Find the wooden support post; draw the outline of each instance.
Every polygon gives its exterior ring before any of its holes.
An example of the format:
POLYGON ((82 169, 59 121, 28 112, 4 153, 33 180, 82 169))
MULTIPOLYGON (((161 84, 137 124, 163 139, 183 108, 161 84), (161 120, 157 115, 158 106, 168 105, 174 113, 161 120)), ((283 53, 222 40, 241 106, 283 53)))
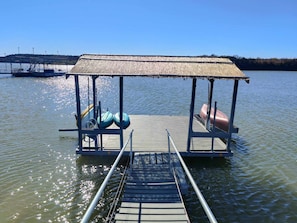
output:
POLYGON ((189 124, 188 133, 187 148, 187 152, 190 152, 190 148, 191 144, 193 129, 193 123, 194 109, 195 103, 196 87, 196 78, 193 78, 192 85, 192 91, 191 102, 190 109, 189 124))
POLYGON ((120 113, 120 148, 124 147, 123 146, 123 76, 120 76, 119 79, 119 95, 120 99, 119 97, 120 103, 119 102, 120 109, 119 107, 120 113))
POLYGON ((227 148, 225 149, 229 152, 231 152, 230 147, 232 135, 233 129, 233 125, 235 113, 236 102, 237 98, 238 86, 238 82, 240 81, 236 80, 234 82, 233 95, 231 109, 229 124, 228 135, 227 148))
POLYGON ((81 122, 81 109, 80 94, 79 83, 79 79, 78 75, 76 75, 74 76, 75 82, 76 99, 77 116, 78 135, 78 141, 79 151, 82 152, 82 143, 81 122))

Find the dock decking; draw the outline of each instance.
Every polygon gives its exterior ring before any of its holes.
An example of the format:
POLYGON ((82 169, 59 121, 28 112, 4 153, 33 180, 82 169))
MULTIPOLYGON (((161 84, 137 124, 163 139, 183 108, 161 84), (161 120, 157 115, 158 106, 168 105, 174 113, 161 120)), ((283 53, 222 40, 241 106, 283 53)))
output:
POLYGON ((190 222, 186 211, 176 179, 171 171, 168 154, 155 154, 149 153, 143 154, 135 153, 133 164, 128 171, 128 175, 119 212, 115 216, 115 220, 117 223, 138 222, 155 222, 153 223, 162 222, 164 223, 169 222, 175 222, 179 223, 190 222))
MULTIPOLYGON (((124 132, 124 141, 127 140, 132 129, 134 129, 133 138, 133 152, 168 152, 168 145, 166 129, 169 131, 180 153, 184 156, 206 155, 210 153, 215 153, 222 154, 227 153, 226 146, 220 139, 216 138, 214 140, 214 149, 212 152, 211 148, 212 138, 193 138, 192 140, 190 153, 187 152, 187 146, 188 130, 189 118, 185 116, 167 116, 145 115, 130 115, 131 124, 124 132)), ((103 135, 103 151, 107 153, 120 149, 120 144, 119 135, 103 135)), ((94 140, 83 140, 83 153, 91 150, 94 151, 94 140)), ((197 119, 194 119, 193 126, 193 130, 200 132, 208 132, 197 119)), ((116 128, 114 124, 109 128, 116 128)), ((100 147, 100 140, 98 136, 98 142, 100 147)), ((100 148, 98 152, 102 152, 100 148)))

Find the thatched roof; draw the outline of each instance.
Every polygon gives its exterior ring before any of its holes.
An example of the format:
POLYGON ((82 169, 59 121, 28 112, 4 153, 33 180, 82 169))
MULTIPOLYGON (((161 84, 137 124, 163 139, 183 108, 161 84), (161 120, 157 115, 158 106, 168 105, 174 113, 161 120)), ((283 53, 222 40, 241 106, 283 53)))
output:
POLYGON ((125 55, 102 55, 86 54, 81 56, 75 65, 68 74, 71 75, 88 75, 111 76, 136 76, 159 77, 173 77, 194 78, 221 79, 219 78, 228 79, 242 79, 248 81, 248 77, 246 77, 236 65, 226 58, 199 57, 189 56, 147 56, 125 55))

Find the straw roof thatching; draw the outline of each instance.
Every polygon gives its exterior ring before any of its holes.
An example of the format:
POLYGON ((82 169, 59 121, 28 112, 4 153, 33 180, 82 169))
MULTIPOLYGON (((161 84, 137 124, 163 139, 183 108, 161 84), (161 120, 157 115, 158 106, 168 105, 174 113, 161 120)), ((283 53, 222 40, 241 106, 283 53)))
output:
POLYGON ((86 54, 81 56, 75 65, 68 74, 71 75, 88 75, 111 76, 136 76, 159 77, 179 77, 188 78, 227 79, 242 79, 248 81, 248 77, 246 77, 236 65, 226 58, 199 57, 189 56, 147 56, 125 55, 102 55, 86 54))

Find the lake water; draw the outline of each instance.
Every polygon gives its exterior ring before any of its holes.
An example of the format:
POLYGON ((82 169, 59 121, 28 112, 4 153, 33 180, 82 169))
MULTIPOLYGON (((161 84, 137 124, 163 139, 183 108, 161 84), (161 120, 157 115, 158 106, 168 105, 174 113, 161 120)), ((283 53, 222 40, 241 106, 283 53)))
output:
MULTIPOLYGON (((81 157, 75 154, 77 138, 75 133, 60 133, 59 128, 75 128, 74 116, 76 109, 73 77, 67 80, 63 77, 49 78, 14 78, 9 75, 0 75, 0 147, 1 151, 0 162, 0 216, 1 222, 78 222, 81 218, 110 168, 110 162, 96 157, 81 157)), ((297 139, 296 135, 297 87, 297 72, 251 71, 244 73, 251 78, 250 85, 240 81, 236 111, 235 123, 240 129, 239 134, 235 135, 232 147, 235 156, 225 159, 200 159, 188 161, 187 163, 197 183, 219 222, 297 222, 297 139)), ((174 79, 124 78, 124 110, 131 114, 188 115, 191 91, 191 80, 174 79)), ((114 113, 118 111, 118 78, 99 79, 98 95, 101 99, 102 107, 107 108, 114 113)), ((123 167, 120 165, 97 208, 95 220, 102 222, 107 213, 123 167)), ((218 100, 218 108, 229 113, 233 82, 229 81, 215 81, 214 100, 218 100)), ((208 222, 192 190, 190 190, 185 199, 192 222, 208 222)), ((197 90, 196 113, 206 100, 207 80, 197 80, 197 90)), ((81 83, 83 106, 88 104, 88 79, 84 78, 81 83)))

